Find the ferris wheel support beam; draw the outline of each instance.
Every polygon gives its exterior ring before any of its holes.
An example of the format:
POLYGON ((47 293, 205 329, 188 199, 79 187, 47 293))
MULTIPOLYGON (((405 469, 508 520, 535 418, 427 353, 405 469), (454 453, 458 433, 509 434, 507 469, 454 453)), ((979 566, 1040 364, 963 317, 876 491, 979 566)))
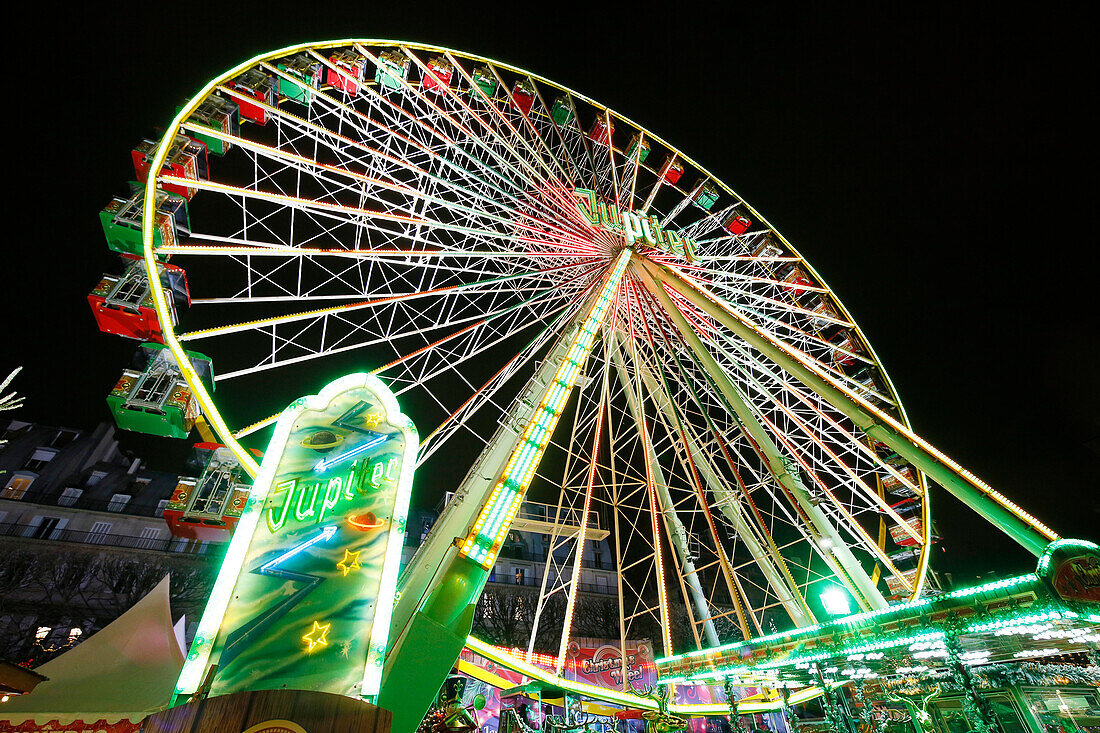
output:
POLYGON ((1059 539, 1059 535, 900 423, 876 408, 857 394, 831 379, 804 354, 776 340, 735 308, 708 290, 688 280, 671 267, 659 265, 642 258, 635 259, 655 293, 664 294, 663 284, 672 288, 794 377, 847 417, 868 436, 883 442, 953 495, 1034 555, 1039 556, 1051 541, 1059 539))
MULTIPOLYGON (((797 627, 808 626, 817 622, 797 587, 776 564, 772 554, 758 538, 754 528, 744 515, 740 499, 720 477, 708 454, 700 448, 694 431, 686 430, 681 433, 683 446, 676 444, 677 449, 685 449, 701 479, 715 499, 714 503, 730 523, 739 540, 744 543, 747 550, 777 596, 781 604, 797 627)), ((676 419, 671 401, 648 366, 638 361, 637 367, 643 383, 650 394, 651 398, 671 425, 676 419)), ((717 550, 725 554, 719 539, 716 535, 714 539, 717 550)), ((751 637, 746 628, 741 625, 746 638, 751 637)))
POLYGON ((554 350, 548 369, 554 369, 549 379, 541 368, 539 376, 547 381, 533 380, 514 407, 515 418, 503 424, 460 488, 467 490, 453 516, 441 517, 421 551, 411 560, 407 577, 398 583, 400 596, 395 608, 377 705, 393 711, 392 730, 396 733, 412 733, 417 727, 464 646, 472 626, 474 611, 502 542, 509 529, 580 374, 615 301, 633 250, 626 248, 617 255, 593 295, 585 300, 583 314, 554 350))
POLYGON ((852 593, 858 604, 866 610, 885 608, 888 604, 832 523, 820 508, 812 502, 810 494, 798 474, 797 463, 782 452, 762 425, 753 409, 707 349, 665 290, 661 281, 652 274, 650 261, 642 257, 635 257, 642 281, 661 305, 694 355, 698 363, 708 375, 740 422, 765 457, 769 471, 775 479, 795 500, 809 521, 808 528, 814 536, 821 557, 852 593))
MULTIPOLYGON (((679 571, 687 587, 698 616, 702 621, 703 629, 708 643, 713 647, 720 643, 714 625, 708 600, 700 582, 697 569, 690 555, 687 530, 677 515, 665 476, 649 441, 643 440, 646 451, 645 460, 650 464, 659 505, 669 542, 678 557, 679 571)), ((609 351, 619 379, 623 386, 631 414, 639 431, 644 431, 646 422, 638 396, 625 368, 616 338, 609 351)), ((661 538, 655 537, 654 542, 659 543, 661 538)))

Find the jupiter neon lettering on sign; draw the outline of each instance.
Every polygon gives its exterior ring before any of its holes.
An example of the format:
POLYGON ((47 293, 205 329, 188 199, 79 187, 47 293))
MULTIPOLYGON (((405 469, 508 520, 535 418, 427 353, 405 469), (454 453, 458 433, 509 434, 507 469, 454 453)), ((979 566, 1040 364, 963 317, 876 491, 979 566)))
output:
POLYGON ((696 260, 697 243, 690 237, 684 235, 677 231, 662 227, 656 215, 642 216, 631 211, 619 211, 618 207, 613 203, 598 199, 595 191, 577 187, 574 191, 578 211, 592 226, 623 235, 628 246, 634 246, 636 242, 643 242, 692 262, 696 260))

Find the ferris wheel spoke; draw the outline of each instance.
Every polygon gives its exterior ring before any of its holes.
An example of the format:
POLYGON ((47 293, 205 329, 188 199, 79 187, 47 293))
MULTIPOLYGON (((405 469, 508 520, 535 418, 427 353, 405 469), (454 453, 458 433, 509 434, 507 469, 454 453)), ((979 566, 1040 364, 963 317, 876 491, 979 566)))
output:
MULTIPOLYGON (((826 427, 818 429, 835 432, 839 437, 838 442, 861 455, 864 460, 873 463, 876 469, 887 473, 911 491, 922 495, 924 491, 917 482, 913 482, 889 463, 875 453, 866 443, 866 437, 856 436, 827 411, 815 394, 812 399, 800 386, 791 382, 789 378, 773 369, 761 359, 750 356, 746 347, 734 340, 727 337, 724 342, 730 347, 739 352, 742 363, 751 365, 752 368, 765 375, 787 394, 792 396, 825 422, 826 427), (816 397, 818 403, 813 402, 816 397)), ((722 347, 716 344, 717 349, 722 350, 722 347)), ((768 393, 774 397, 774 393, 768 393)), ((877 498, 877 492, 873 492, 877 498)))
MULTIPOLYGON (((485 210, 481 210, 436 196, 430 196, 421 188, 415 188, 410 185, 390 182, 352 171, 346 168, 319 162, 311 158, 282 150, 237 136, 227 134, 197 126, 193 127, 206 135, 240 147, 272 161, 284 163, 289 168, 315 174, 316 180, 332 182, 337 189, 363 195, 368 186, 400 194, 414 201, 428 202, 446 209, 458 212, 476 219, 486 219, 494 222, 523 228, 534 231, 530 226, 518 223, 516 219, 520 214, 519 210, 511 209, 514 218, 504 217, 485 210), (350 183, 338 183, 319 175, 323 173, 345 177, 358 184, 362 184, 362 188, 356 188, 350 183)), ((425 172, 420 173, 438 183, 442 180, 425 172)), ((413 205, 407 207, 408 215, 412 215, 413 205)))
MULTIPOLYGON (((208 181, 194 181, 173 176, 160 176, 158 182, 179 185, 185 180, 200 189, 287 206, 338 221, 342 224, 360 227, 364 225, 364 220, 381 220, 399 224, 416 226, 491 240, 502 240, 557 247, 566 246, 561 242, 536 239, 524 236, 407 216, 303 198, 277 193, 254 190, 208 181)), ((399 236, 414 239, 406 232, 398 232, 399 236)))
MULTIPOLYGON (((728 596, 735 609, 738 619, 738 625, 744 638, 750 638, 751 634, 743 608, 748 602, 739 591, 732 570, 703 490, 703 480, 698 463, 702 456, 698 450, 693 451, 691 447, 698 444, 688 435, 689 429, 668 388, 668 384, 663 378, 659 390, 655 384, 656 380, 643 360, 637 358, 633 364, 640 383, 645 386, 647 395, 658 411, 658 415, 665 424, 668 435, 678 435, 680 440, 672 440, 670 447, 677 459, 688 469, 687 474, 694 491, 693 496, 698 502, 699 508, 704 516, 711 541, 710 545, 714 550, 728 596), (668 424, 674 421, 676 426, 668 424)), ((723 490, 711 480, 711 491, 717 495, 723 490)), ((652 336, 647 330, 647 341, 653 346, 652 336)), ((618 353, 619 345, 617 339, 615 346, 618 353)))
POLYGON ((790 472, 790 463, 801 458, 796 455, 792 458, 787 444, 781 449, 772 439, 772 433, 741 392, 715 362, 663 289, 659 285, 651 288, 650 292, 670 317, 680 337, 687 342, 697 361, 716 383, 730 410, 736 413, 742 428, 750 434, 754 444, 762 453, 769 471, 797 507, 813 540, 810 545, 852 592, 855 599, 865 608, 884 607, 885 602, 878 590, 871 584, 861 565, 837 534, 836 528, 811 501, 811 496, 801 481, 790 472), (821 549, 823 541, 830 547, 827 552, 821 549))
MULTIPOLYGON (((771 278, 718 268, 710 268, 695 264, 680 265, 682 271, 686 274, 690 274, 697 281, 706 282, 710 287, 721 286, 729 287, 728 282, 744 283, 752 285, 767 286, 778 289, 787 288, 788 284, 782 281, 771 278), (704 280, 697 273, 710 276, 704 280)), ((827 287, 808 285, 798 285, 790 288, 802 292, 811 292, 823 294, 830 294, 827 287)), ((650 259, 668 264, 677 264, 671 257, 654 256, 650 259)), ((828 319, 815 314, 814 318, 820 320, 828 320, 845 325, 853 325, 838 319, 828 319)))
POLYGON ((491 377, 422 440, 418 461, 423 464, 439 446, 444 444, 449 436, 464 426, 464 421, 472 417, 484 406, 490 403, 493 395, 507 384, 509 380, 534 358, 558 333, 559 328, 573 315, 573 311, 565 310, 547 324, 525 348, 512 357, 491 377))
POLYGON ((538 102, 542 113, 538 118, 534 119, 529 115, 527 120, 535 130, 540 124, 545 128, 549 128, 553 134, 553 140, 544 132, 538 131, 537 134, 543 147, 547 150, 548 155, 555 158, 560 169, 562 161, 568 167, 568 171, 563 171, 563 180, 569 182, 578 180, 577 164, 571 151, 562 134, 559 125, 555 120, 551 106, 547 104, 539 85, 531 75, 527 74, 526 79, 538 102))
MULTIPOLYGON (((572 180, 570 174, 562 167, 561 162, 547 144, 535 126, 529 115, 521 109, 516 101, 514 92, 508 90, 508 86, 501 77, 496 67, 490 64, 488 67, 501 87, 505 92, 515 108, 524 126, 541 145, 542 153, 534 150, 513 124, 509 121, 504 113, 493 100, 487 100, 489 105, 496 113, 497 117, 524 146, 535 161, 541 164, 552 179, 562 181, 572 180), (556 172, 545 161, 550 161, 556 169, 556 172)), ((528 76, 527 78, 533 92, 537 92, 533 80, 528 76)))
MULTIPOLYGON (((565 214, 568 220, 572 218, 572 204, 568 197, 557 190, 560 180, 539 155, 533 154, 534 159, 541 164, 549 178, 540 178, 540 183, 535 185, 535 189, 549 194, 548 202, 554 205, 547 210, 548 215, 560 217, 565 214)), ((522 163, 536 177, 540 176, 509 142, 506 137, 491 125, 468 104, 459 97, 458 93, 448 86, 446 92, 455 103, 467 114, 478 121, 487 132, 518 161, 522 163)), ((464 67, 448 54, 448 60, 459 72, 469 85, 471 90, 476 89, 481 98, 497 115, 505 124, 509 131, 509 136, 513 136, 530 150, 522 136, 518 132, 507 120, 499 109, 477 84, 464 67)), ((410 55, 425 73, 430 73, 420 59, 414 54, 410 55)), ((474 139, 480 139, 470 131, 474 139)), ((495 76, 496 71, 490 66, 495 76)), ((559 163, 559 170, 564 175, 559 163)))
POLYGON ((407 368, 407 363, 410 359, 421 358, 454 337, 469 334, 476 337, 480 328, 484 337, 479 341, 471 341, 464 352, 446 353, 442 359, 436 354, 436 360, 442 363, 432 372, 420 371, 409 384, 421 386, 429 380, 448 371, 453 370, 490 348, 497 346, 511 339, 517 334, 564 311, 576 312, 579 308, 584 291, 571 297, 569 293, 544 293, 530 301, 509 307, 476 324, 471 328, 462 330, 399 358, 379 368, 379 372, 400 365, 407 368), (525 314, 522 310, 527 310, 538 301, 552 302, 568 298, 565 304, 533 314, 525 314), (506 318, 505 322, 497 327, 495 333, 486 328, 490 321, 499 318, 506 318))
MULTIPOLYGON (((472 130, 433 102, 421 91, 415 89, 403 79, 398 79, 399 83, 404 91, 442 117, 446 119, 501 165, 524 179, 529 188, 537 190, 547 183, 526 165, 527 173, 522 172, 489 146, 472 130)), ((484 125, 484 121, 458 97, 460 96, 447 85, 444 92, 457 103, 466 114, 476 119, 484 125)), ((499 142, 512 154, 514 159, 522 164, 526 163, 511 146, 497 136, 499 142)), ((425 73, 431 73, 418 57, 406 48, 405 53, 418 64, 425 73)), ((378 58, 361 46, 357 46, 359 51, 376 64, 380 63, 378 58)), ((495 131, 486 126, 487 130, 495 135, 495 131)), ((492 166, 485 166, 492 171, 492 166)))
MULTIPOLYGON (((806 346, 816 346, 826 350, 827 354, 841 354, 845 357, 861 362, 869 366, 875 366, 874 360, 869 356, 837 345, 819 336, 804 330, 784 319, 755 308, 744 307, 741 309, 762 321, 789 332, 794 338, 787 341, 776 335, 773 331, 766 329, 772 340, 783 342, 790 348, 797 349, 802 356, 813 361, 817 367, 830 373, 834 379, 850 383, 855 382, 835 367, 825 363, 808 351, 806 346)), ((732 309, 729 298, 722 297, 720 288, 711 289, 696 280, 688 280, 694 287, 708 291, 721 308, 732 309)), ((885 402, 894 402, 886 396, 861 385, 857 389, 871 392, 885 402)), ((670 291, 682 297, 677 290, 670 291)), ((691 310, 696 310, 695 305, 690 305, 691 310)), ((796 312, 788 309, 787 314, 796 312)))
MULTIPOLYGON (((773 433, 829 499, 834 510, 839 513, 841 519, 832 522, 838 528, 847 530, 854 538, 857 543, 874 556, 888 568, 893 575, 911 591, 913 586, 894 565, 890 559, 855 518, 837 498, 818 474, 803 457, 802 452, 797 450, 788 437, 764 416, 760 415, 760 419, 773 433)), ((923 545, 923 540, 910 530, 910 534, 923 545)), ((844 569, 853 574, 856 566, 844 569)), ((908 528, 908 524, 902 521, 903 527, 908 528)))
MULTIPOLYGON (((180 334, 177 338, 181 341, 194 340, 322 317, 331 314, 345 314, 360 310, 390 305, 397 301, 456 294, 479 295, 495 292, 501 292, 500 288, 485 288, 540 276, 559 271, 592 266, 597 260, 592 259, 554 267, 544 268, 482 280, 425 290, 416 290, 361 302, 276 316, 247 322, 207 328, 200 331, 180 334)), ((549 282, 546 286, 532 289, 545 290, 553 286, 549 282)), ((507 292, 517 292, 522 289, 512 287, 507 292)))
MULTIPOLYGON (((624 189, 629 189, 629 194, 626 200, 632 210, 636 200, 637 178, 638 172, 641 166, 641 155, 643 147, 646 143, 644 133, 638 133, 638 143, 634 147, 634 153, 630 156, 628 169, 629 187, 624 180, 624 189)), ((644 209, 641 213, 644 215, 644 209)))
MULTIPOLYGON (((815 313, 802 307, 771 298, 761 293, 749 290, 729 282, 717 283, 710 281, 704 282, 699 278, 685 272, 685 279, 689 279, 693 284, 709 287, 713 289, 744 296, 781 310, 786 313, 793 314, 808 320, 821 321, 847 328, 853 327, 854 324, 839 318, 815 313)), ((775 282, 776 286, 782 286, 780 282, 775 282)), ((762 280, 752 280, 758 283, 762 280)))
MULTIPOLYGON (((698 628, 701 624, 710 646, 718 646, 718 638, 712 621, 696 621, 696 615, 706 620, 710 615, 710 601, 699 580, 699 571, 688 551, 688 532, 678 514, 676 503, 672 497, 668 480, 656 455, 654 442, 650 433, 642 439, 643 449, 648 448, 647 462, 648 474, 656 501, 662 516, 667 539, 672 550, 671 556, 682 591, 682 596, 695 638, 697 648, 702 648, 698 628)), ((643 412, 640 380, 634 385, 627 375, 621 354, 617 348, 611 352, 619 380, 623 385, 632 414, 639 431, 645 431, 647 423, 643 412)))
MULTIPOLYGON (((428 328, 432 330, 468 321, 476 316, 453 318, 443 323, 433 322, 418 326, 415 320, 408 321, 414 326, 403 331, 394 332, 385 325, 396 320, 389 316, 383 323, 382 316, 375 315, 374 319, 380 326, 371 332, 361 323, 345 322, 347 329, 343 336, 328 334, 326 328, 314 329, 321 331, 312 338, 318 345, 310 346, 305 343, 302 337, 306 330, 313 327, 315 323, 307 323, 296 332, 281 338, 273 330, 268 333, 272 339, 272 353, 264 361, 253 366, 224 373, 218 377, 218 382, 328 356, 381 343, 386 343, 410 336, 423 335, 428 328), (278 352, 288 346, 307 352, 297 356, 277 359, 278 352), (364 342, 345 343, 349 338, 360 332, 370 339, 364 342)), ((544 292, 547 300, 569 297, 568 293, 554 291, 544 292)), ((420 311, 412 312, 407 310, 402 314, 406 317, 420 315, 420 311)), ((500 313, 513 312, 514 308, 506 307, 500 313)), ((479 311, 483 317, 487 312, 479 311)), ((523 306, 529 307, 534 301, 523 306)))
MULTIPOLYGON (((363 261, 378 266, 420 268, 477 276, 494 276, 515 272, 516 260, 542 261, 549 265, 557 263, 575 264, 575 253, 557 252, 534 252, 526 250, 510 250, 385 249, 381 247, 357 250, 300 247, 194 232, 190 237, 224 244, 206 245, 182 244, 167 246, 158 251, 167 254, 210 256, 225 256, 231 259, 282 257, 289 261, 300 259, 319 260, 323 257, 339 258, 363 261), (476 266, 469 263, 461 265, 443 264, 450 259, 464 260, 503 261, 496 269, 485 269, 484 264, 476 266)), ((358 283, 352 295, 339 297, 361 297, 366 283, 358 283)), ((328 278, 339 279, 339 274, 318 264, 328 278)), ((299 288, 297 292, 300 297, 306 297, 306 291, 299 288)), ((308 297, 334 297, 312 295, 308 297)), ((264 276, 257 271, 258 278, 264 276)))
MULTIPOLYGON (((239 304, 290 301, 323 301, 359 299, 372 292, 381 303, 386 299, 412 297, 426 293, 448 293, 457 288, 472 288, 466 294, 490 294, 501 290, 500 282, 527 276, 535 280, 547 281, 550 272, 585 265, 585 261, 554 265, 561 257, 542 261, 549 267, 540 268, 543 272, 510 268, 489 269, 471 264, 458 266, 445 264, 438 258, 417 259, 416 267, 398 268, 407 262, 374 257, 370 262, 354 262, 339 272, 324 266, 318 258, 308 258, 311 265, 319 271, 309 283, 303 279, 303 271, 299 267, 293 291, 272 279, 275 274, 302 258, 288 252, 283 262, 270 269, 261 269, 252 263, 253 255, 234 254, 233 248, 227 248, 230 252, 225 258, 240 265, 248 276, 247 283, 231 297, 192 297, 192 305, 231 302, 239 304), (258 295, 256 289, 265 282, 269 282, 283 295, 258 295), (331 293, 334 283, 346 286, 350 293, 331 293), (358 282, 350 282, 343 275, 353 271, 359 276, 358 282), (485 279, 478 281, 468 281, 469 276, 485 279), (369 268, 364 273, 363 264, 369 268)), ((537 260, 528 264, 539 264, 537 260)), ((520 289, 530 289, 531 285, 520 289)))
MULTIPOLYGON (((356 115, 363 118, 365 123, 378 127, 396 137, 401 137, 410 145, 415 146, 431 160, 459 173, 464 180, 482 187, 488 186, 490 191, 482 192, 449 178, 434 174, 402 158, 330 130, 313 122, 300 118, 278 107, 255 101, 255 104, 277 118, 295 126, 315 142, 331 141, 340 145, 339 149, 349 160, 369 168, 382 161, 426 180, 430 180, 472 200, 480 201, 488 209, 503 209, 518 213, 514 207, 522 203, 518 197, 496 184, 489 183, 485 178, 443 156, 438 152, 402 136, 356 110, 356 115), (502 198, 511 202, 511 209, 502 203, 502 198), (348 154, 347 149, 358 150, 358 155, 348 154)), ((446 149, 461 152, 472 162, 485 172, 498 175, 501 184, 517 190, 524 190, 510 179, 502 176, 498 171, 460 148, 454 142, 447 139, 449 143, 446 149)), ((223 87, 219 88, 242 101, 249 99, 234 90, 223 87)), ((393 105, 379 94, 377 98, 381 104, 393 105)), ((365 93, 374 91, 363 88, 365 93)))
POLYGON ((737 358, 711 340, 717 355, 731 371, 739 373, 743 384, 761 399, 761 404, 771 403, 777 410, 785 415, 813 441, 817 444, 823 453, 831 458, 864 492, 875 493, 873 500, 884 511, 890 513, 877 494, 870 489, 856 471, 847 465, 824 441, 821 436, 828 436, 836 428, 832 435, 840 445, 845 445, 845 440, 850 441, 850 449, 846 451, 857 458, 861 455, 856 445, 862 446, 863 442, 843 429, 820 405, 816 405, 800 390, 788 382, 776 379, 774 374, 737 344, 730 345, 740 352, 737 358), (784 402, 779 396, 791 396, 808 412, 809 418, 800 417, 794 410, 795 406, 784 402), (771 376, 777 387, 767 388, 760 380, 771 376), (818 424, 812 428, 805 419, 815 419, 818 424))
MULTIPOLYGON (((670 395, 668 378, 683 375, 681 386, 689 400, 671 400, 681 410, 685 404, 697 404, 707 427, 718 442, 717 447, 736 479, 742 498, 731 492, 726 482, 718 477, 720 472, 702 451, 697 450, 697 465, 705 467, 711 479, 710 488, 716 499, 716 506, 727 521, 731 522, 734 535, 745 542, 754 561, 769 582, 770 586, 783 601, 784 608, 797 625, 813 624, 813 615, 800 592, 772 538, 771 534, 748 494, 748 490, 740 476, 737 466, 746 462, 733 458, 712 415, 697 390, 708 383, 704 376, 687 377, 684 363, 675 355, 671 361, 675 368, 671 373, 662 367, 660 360, 652 360, 664 386, 664 393, 670 395), (754 511, 747 516, 741 508, 742 501, 749 504, 754 511)), ((649 384, 651 393, 656 394, 661 390, 651 373, 646 382, 645 361, 638 361, 644 383, 649 384)), ((646 340, 655 354, 658 348, 648 324, 646 324, 646 340)), ((669 335, 662 326, 661 336, 667 347, 669 335)), ((697 439, 688 444, 700 446, 697 439)), ((751 608, 752 604, 746 596, 745 602, 751 608)))

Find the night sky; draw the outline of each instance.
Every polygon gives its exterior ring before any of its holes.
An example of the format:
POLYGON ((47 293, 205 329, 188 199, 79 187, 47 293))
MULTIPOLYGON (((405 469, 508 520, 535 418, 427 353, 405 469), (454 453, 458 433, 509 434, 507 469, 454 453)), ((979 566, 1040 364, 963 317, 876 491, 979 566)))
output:
MULTIPOLYGON (((27 402, 14 418, 89 428, 108 418, 104 397, 133 351, 134 343, 98 333, 84 299, 101 274, 118 269, 104 242, 96 213, 133 177, 128 150, 170 119, 177 104, 222 70, 255 54, 296 42, 350 37, 406 39, 450 46, 518 65, 593 97, 670 141, 744 196, 804 254, 852 312, 894 380, 917 432, 1065 535, 1100 540, 1100 444, 1095 237, 1091 160, 1096 158, 1090 46, 1079 38, 1082 18, 914 9, 908 14, 845 16, 832 12, 778 14, 745 8, 709 13, 725 3, 634 4, 630 15, 593 11, 593 4, 485 4, 442 12, 421 1, 386 12, 378 2, 323 9, 312 3, 248 7, 228 2, 211 12, 192 5, 105 6, 102 12, 39 13, 7 63, 7 174, 17 191, 8 198, 4 290, 6 340, 0 370, 25 365, 15 385, 27 402)), ((940 490, 933 506, 944 541, 933 565, 963 578, 989 571, 1016 573, 1034 568, 1026 554, 940 490)), ((123 444, 165 470, 179 470, 185 446, 127 435, 123 444)))

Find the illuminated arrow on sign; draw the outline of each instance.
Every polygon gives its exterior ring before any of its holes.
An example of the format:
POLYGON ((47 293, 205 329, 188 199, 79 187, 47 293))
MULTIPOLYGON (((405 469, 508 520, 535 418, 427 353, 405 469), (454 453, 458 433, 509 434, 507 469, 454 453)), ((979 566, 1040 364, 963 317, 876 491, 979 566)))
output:
POLYGON ((385 442, 390 437, 387 435, 382 435, 374 434, 378 436, 348 451, 337 456, 320 460, 315 466, 315 472, 322 472, 343 461, 356 457, 385 442))
POLYGON ((252 571, 262 576, 274 576, 278 577, 295 576, 295 581, 299 578, 310 578, 314 576, 304 576, 297 572, 288 572, 284 570, 275 570, 275 567, 282 564, 302 551, 329 539, 332 535, 337 534, 337 526, 332 524, 322 528, 320 534, 311 537, 299 545, 295 545, 273 560, 269 560, 258 568, 252 571))
POLYGON ((322 528, 319 533, 295 546, 273 559, 250 571, 257 574, 305 583, 305 585, 280 602, 262 612, 251 620, 228 635, 219 660, 220 665, 226 665, 250 645, 253 640, 272 626, 318 586, 324 579, 315 575, 286 570, 278 567, 282 564, 316 544, 327 541, 336 534, 337 528, 334 524, 322 528))

